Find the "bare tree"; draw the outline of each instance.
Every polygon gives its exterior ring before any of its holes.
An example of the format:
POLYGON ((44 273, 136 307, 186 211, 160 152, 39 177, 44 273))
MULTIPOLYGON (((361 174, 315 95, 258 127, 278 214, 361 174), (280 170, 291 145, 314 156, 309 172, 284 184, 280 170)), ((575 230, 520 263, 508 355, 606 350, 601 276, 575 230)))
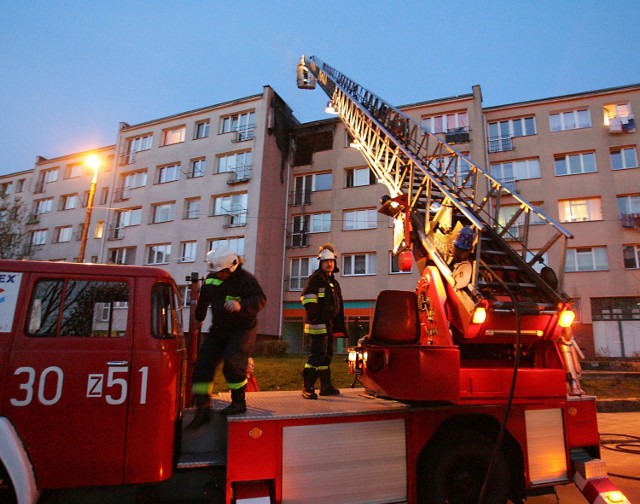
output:
POLYGON ((29 244, 29 235, 28 227, 29 211, 25 203, 18 197, 0 193, 0 259, 24 259, 29 258, 31 254, 29 244))

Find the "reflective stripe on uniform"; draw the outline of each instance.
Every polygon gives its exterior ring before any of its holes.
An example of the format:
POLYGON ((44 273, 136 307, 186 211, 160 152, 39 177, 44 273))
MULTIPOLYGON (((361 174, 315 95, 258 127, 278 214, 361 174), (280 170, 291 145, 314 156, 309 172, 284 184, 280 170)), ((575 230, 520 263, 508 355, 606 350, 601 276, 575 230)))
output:
POLYGON ((227 301, 234 300, 240 302, 242 297, 236 296, 227 295, 226 297, 225 295, 225 301, 227 301))
POLYGON ((192 392, 197 395, 208 395, 212 384, 211 382, 194 382, 192 385, 192 392))
POLYGON ((315 294, 307 294, 303 296, 301 296, 301 303, 304 305, 308 303, 318 303, 318 296, 315 294))
POLYGON ((319 371, 322 371, 330 369, 329 368, 329 366, 325 365, 323 366, 318 366, 315 368, 319 371))
POLYGON ((208 278, 205 280, 205 284, 209 284, 209 285, 213 284, 214 286, 218 286, 222 284, 223 282, 224 281, 217 278, 208 278))
POLYGON ((327 331, 326 324, 322 323, 324 324, 305 324, 304 328, 304 332, 307 334, 314 335, 323 334, 327 334, 327 331))
POLYGON ((248 382, 248 380, 246 379, 241 382, 233 383, 227 382, 227 387, 231 390, 237 390, 241 388, 247 384, 248 382))
POLYGON ((323 287, 321 288, 319 288, 318 295, 319 298, 324 298, 325 296, 325 288, 323 287))

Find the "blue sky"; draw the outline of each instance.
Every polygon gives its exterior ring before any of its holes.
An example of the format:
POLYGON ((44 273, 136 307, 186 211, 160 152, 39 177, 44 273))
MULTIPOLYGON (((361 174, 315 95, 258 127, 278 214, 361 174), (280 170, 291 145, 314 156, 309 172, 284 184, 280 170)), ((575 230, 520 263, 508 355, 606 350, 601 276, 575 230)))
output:
POLYGON ((481 84, 485 107, 640 82, 640 4, 637 0, 527 1, 399 0, 303 1, 203 1, 95 1, 33 0, 4 2, 0 19, 0 175, 33 168, 37 154, 50 158, 115 143, 119 121, 134 124, 262 92, 263 85, 271 85, 292 108, 300 121, 321 119, 326 98, 322 91, 299 91, 295 84, 295 65, 301 54, 314 54, 391 103, 399 105, 469 93, 473 84, 481 84))

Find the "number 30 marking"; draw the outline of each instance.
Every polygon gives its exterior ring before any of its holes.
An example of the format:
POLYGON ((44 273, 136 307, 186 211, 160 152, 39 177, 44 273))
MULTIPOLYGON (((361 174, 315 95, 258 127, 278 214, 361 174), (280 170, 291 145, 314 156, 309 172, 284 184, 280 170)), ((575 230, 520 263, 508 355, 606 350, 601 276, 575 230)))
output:
MULTIPOLYGON (((62 394, 64 377, 62 369, 56 366, 52 366, 44 369, 40 375, 37 388, 37 396, 38 400, 41 404, 49 406, 57 403, 60 399, 62 394), (51 378, 56 380, 55 385, 55 391, 52 397, 45 397, 45 390, 49 374, 55 375, 51 378)), ((13 406, 26 406, 32 402, 34 394, 34 387, 36 380, 36 373, 34 369, 29 367, 20 367, 14 371, 14 375, 26 374, 26 380, 20 384, 20 389, 25 391, 24 399, 11 398, 10 401, 13 406)))

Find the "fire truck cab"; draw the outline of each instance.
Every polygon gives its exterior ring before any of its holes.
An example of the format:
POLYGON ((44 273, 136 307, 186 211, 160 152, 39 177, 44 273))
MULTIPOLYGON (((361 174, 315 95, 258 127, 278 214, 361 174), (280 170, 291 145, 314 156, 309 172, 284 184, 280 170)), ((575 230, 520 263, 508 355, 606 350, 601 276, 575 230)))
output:
POLYGON ((172 473, 176 425, 185 397, 186 346, 180 318, 179 296, 175 283, 165 271, 155 268, 17 261, 0 261, 0 466, 6 483, 9 477, 19 502, 33 502, 39 490, 98 485, 122 485, 166 479, 172 473))

